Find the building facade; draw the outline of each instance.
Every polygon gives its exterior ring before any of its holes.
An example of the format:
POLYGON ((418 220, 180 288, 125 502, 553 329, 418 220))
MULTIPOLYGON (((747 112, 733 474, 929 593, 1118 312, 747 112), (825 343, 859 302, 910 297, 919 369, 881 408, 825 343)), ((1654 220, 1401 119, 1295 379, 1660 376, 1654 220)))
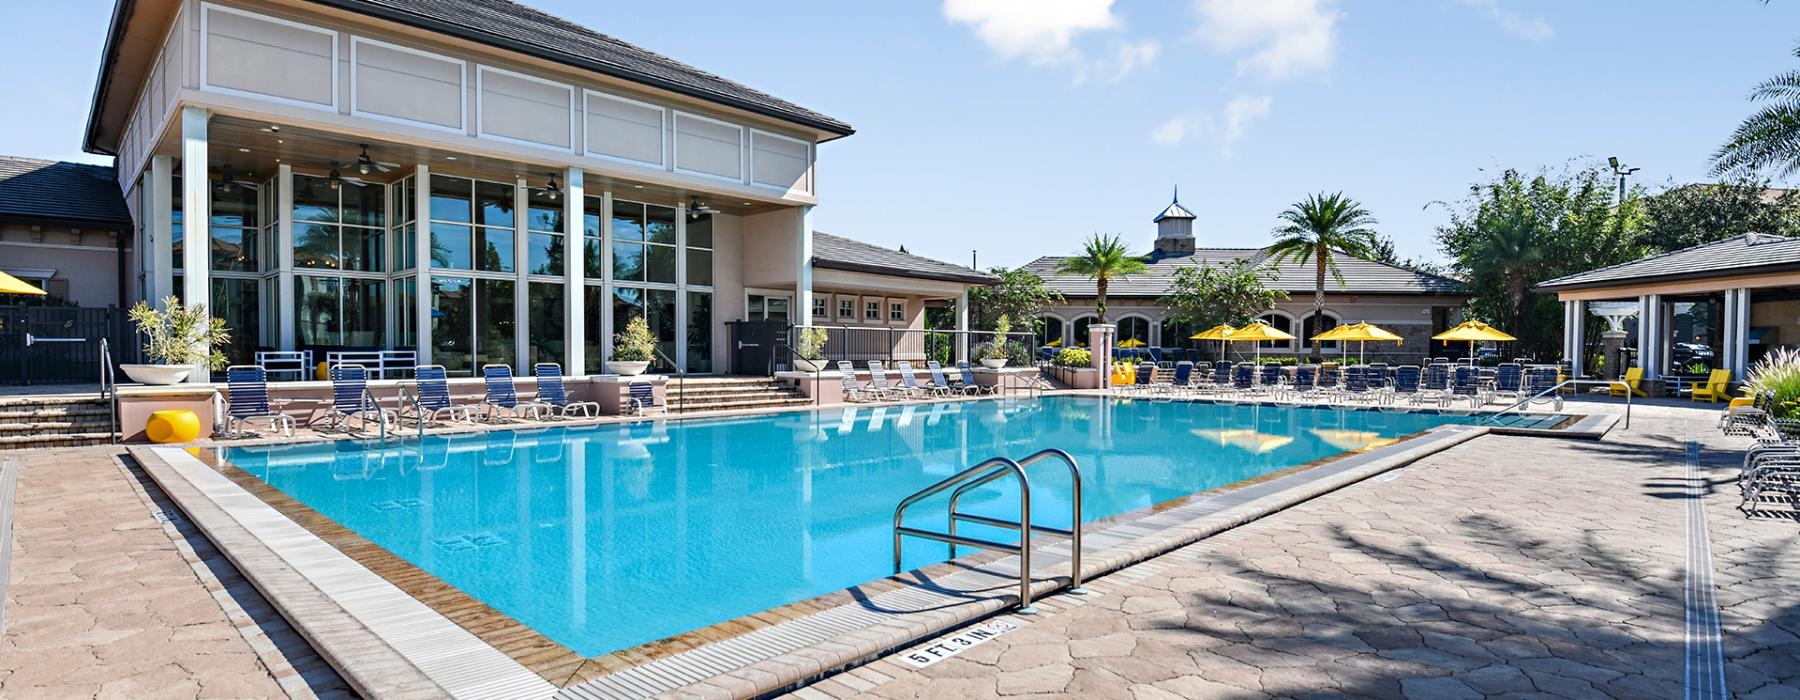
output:
MULTIPOLYGON (((1149 347, 1217 349, 1218 343, 1188 339, 1203 328, 1195 328, 1158 302, 1179 268, 1192 265, 1228 263, 1237 259, 1270 264, 1275 274, 1267 286, 1287 292, 1290 298, 1259 316, 1274 327, 1297 336, 1294 341, 1263 342, 1262 355, 1306 355, 1313 351, 1315 268, 1292 261, 1273 263, 1267 249, 1201 246, 1194 225, 1198 217, 1179 203, 1178 198, 1153 219, 1158 232, 1147 258, 1149 271, 1110 283, 1108 293, 1108 321, 1117 325, 1119 342, 1135 340, 1149 347)), ((1378 343, 1368 345, 1368 357, 1408 362, 1433 354, 1454 354, 1455 348, 1432 348, 1429 337, 1457 323, 1465 299, 1458 281, 1383 263, 1340 256, 1335 260, 1343 273, 1342 283, 1328 277, 1322 331, 1344 324, 1366 322, 1382 326, 1405 338, 1402 344, 1378 343)), ((1097 321, 1095 283, 1089 278, 1057 272, 1065 256, 1045 256, 1025 266, 1066 298, 1066 303, 1050 308, 1040 320, 1040 344, 1085 345, 1089 325, 1097 321)), ((1332 354, 1345 350, 1333 341, 1321 341, 1321 350, 1332 354)))
POLYGON ((113 168, 104 166, 0 156, 0 270, 42 288, 57 300, 90 307, 126 306, 137 296, 128 262, 132 249, 133 220, 118 193, 113 168))

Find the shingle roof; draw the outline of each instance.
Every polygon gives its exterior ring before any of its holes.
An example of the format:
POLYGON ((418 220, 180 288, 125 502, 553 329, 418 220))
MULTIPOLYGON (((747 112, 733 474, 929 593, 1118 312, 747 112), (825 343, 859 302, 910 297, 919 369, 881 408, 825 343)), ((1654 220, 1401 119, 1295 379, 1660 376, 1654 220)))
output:
POLYGON ((1662 280, 1720 277, 1800 268, 1800 238, 1751 233, 1542 282, 1535 289, 1546 291, 1615 286, 1662 280))
POLYGON ((1000 280, 996 276, 967 267, 898 251, 851 239, 816 231, 813 235, 814 266, 822 268, 975 284, 991 284, 1000 280))
MULTIPOLYGON (((1328 276, 1327 292, 1348 294, 1461 295, 1461 284, 1455 280, 1382 263, 1340 256, 1336 261, 1344 276, 1343 286, 1328 276)), ((1108 292, 1110 297, 1157 297, 1163 295, 1178 269, 1197 263, 1225 263, 1241 258, 1257 263, 1267 262, 1270 256, 1265 248, 1212 248, 1196 250, 1193 255, 1163 256, 1150 259, 1147 273, 1111 281, 1108 292)), ((1097 292, 1093 280, 1084 276, 1058 274, 1057 269, 1066 256, 1044 256, 1026 265, 1026 269, 1043 278, 1048 286, 1068 296, 1095 296, 1097 292)), ((1316 269, 1311 265, 1302 265, 1290 259, 1275 265, 1276 277, 1267 287, 1283 290, 1295 295, 1313 292, 1316 280, 1316 269)))
POLYGON ((14 157, 0 156, 0 218, 128 226, 132 223, 130 215, 115 179, 113 167, 105 166, 14 157))
POLYGON ((841 135, 854 133, 849 124, 549 14, 510 0, 311 0, 316 3, 449 34, 648 85, 722 103, 841 135))

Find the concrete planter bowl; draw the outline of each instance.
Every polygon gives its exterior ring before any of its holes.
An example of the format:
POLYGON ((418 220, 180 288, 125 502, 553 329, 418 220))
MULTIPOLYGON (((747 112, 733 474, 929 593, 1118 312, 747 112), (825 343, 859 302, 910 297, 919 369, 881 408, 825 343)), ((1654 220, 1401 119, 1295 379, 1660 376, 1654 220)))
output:
POLYGON ((825 369, 828 365, 827 361, 823 359, 796 359, 794 362, 795 368, 800 371, 809 372, 819 372, 825 369))
POLYGON ((1009 361, 1005 358, 999 358, 997 359, 984 359, 980 360, 981 364, 988 369, 1000 369, 1006 366, 1009 361))
POLYGON ((184 381, 192 371, 193 367, 184 365, 142 364, 122 364, 118 366, 130 380, 141 384, 163 386, 178 384, 184 381))
POLYGON ((622 376, 635 376, 640 375, 647 371, 650 361, 609 361, 607 364, 608 369, 613 373, 622 376))

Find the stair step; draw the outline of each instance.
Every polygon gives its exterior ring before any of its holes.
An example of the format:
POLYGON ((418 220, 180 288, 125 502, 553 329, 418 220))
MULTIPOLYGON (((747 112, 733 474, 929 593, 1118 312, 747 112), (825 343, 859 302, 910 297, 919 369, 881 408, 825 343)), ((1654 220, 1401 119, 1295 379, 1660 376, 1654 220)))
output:
POLYGON ((0 409, 20 407, 65 406, 92 405, 104 409, 108 404, 107 400, 99 398, 91 393, 64 395, 37 395, 0 397, 0 409))
POLYGON ((668 396, 673 397, 742 397, 774 394, 779 395, 794 395, 798 393, 789 387, 757 387, 751 388, 724 390, 704 389, 689 389, 685 391, 669 391, 668 396))
POLYGON ((110 422, 104 419, 99 421, 44 421, 28 423, 0 423, 0 435, 22 433, 42 433, 65 434, 75 432, 98 432, 107 430, 110 426, 110 422))
POLYGON ((786 398, 745 401, 691 402, 680 404, 671 403, 670 410, 675 411, 726 410, 737 409, 787 407, 813 404, 813 400, 805 398, 786 398))
POLYGON ((0 450, 11 450, 50 447, 62 447, 107 444, 113 439, 113 434, 105 432, 81 432, 77 433, 45 434, 18 436, 0 436, 0 450))

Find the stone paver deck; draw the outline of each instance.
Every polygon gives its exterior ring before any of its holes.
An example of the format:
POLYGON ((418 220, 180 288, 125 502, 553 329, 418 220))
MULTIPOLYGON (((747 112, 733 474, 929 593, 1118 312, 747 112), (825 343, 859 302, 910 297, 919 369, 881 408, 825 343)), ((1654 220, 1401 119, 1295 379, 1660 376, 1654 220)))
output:
POLYGON ((1490 435, 1089 584, 1098 595, 1050 597, 1035 617, 1012 617, 1027 626, 920 670, 892 656, 799 690, 795 697, 974 698, 1025 695, 1107 698, 1359 696, 1437 698, 1520 695, 1578 697, 1681 697, 1686 647, 1686 503, 1701 491, 1709 520, 1728 687, 1742 697, 1800 697, 1800 524, 1787 517, 1748 518, 1736 511, 1735 460, 1744 441, 1719 436, 1712 410, 1639 406, 1631 432, 1615 432, 1601 443, 1490 435), (1688 479, 1686 440, 1699 441, 1700 484, 1688 479))
POLYGON ((0 641, 0 698, 243 698, 345 696, 346 685, 207 541, 177 515, 178 511, 122 461, 122 449, 96 447, 24 451, 15 515, 15 549, 4 636, 0 641))

